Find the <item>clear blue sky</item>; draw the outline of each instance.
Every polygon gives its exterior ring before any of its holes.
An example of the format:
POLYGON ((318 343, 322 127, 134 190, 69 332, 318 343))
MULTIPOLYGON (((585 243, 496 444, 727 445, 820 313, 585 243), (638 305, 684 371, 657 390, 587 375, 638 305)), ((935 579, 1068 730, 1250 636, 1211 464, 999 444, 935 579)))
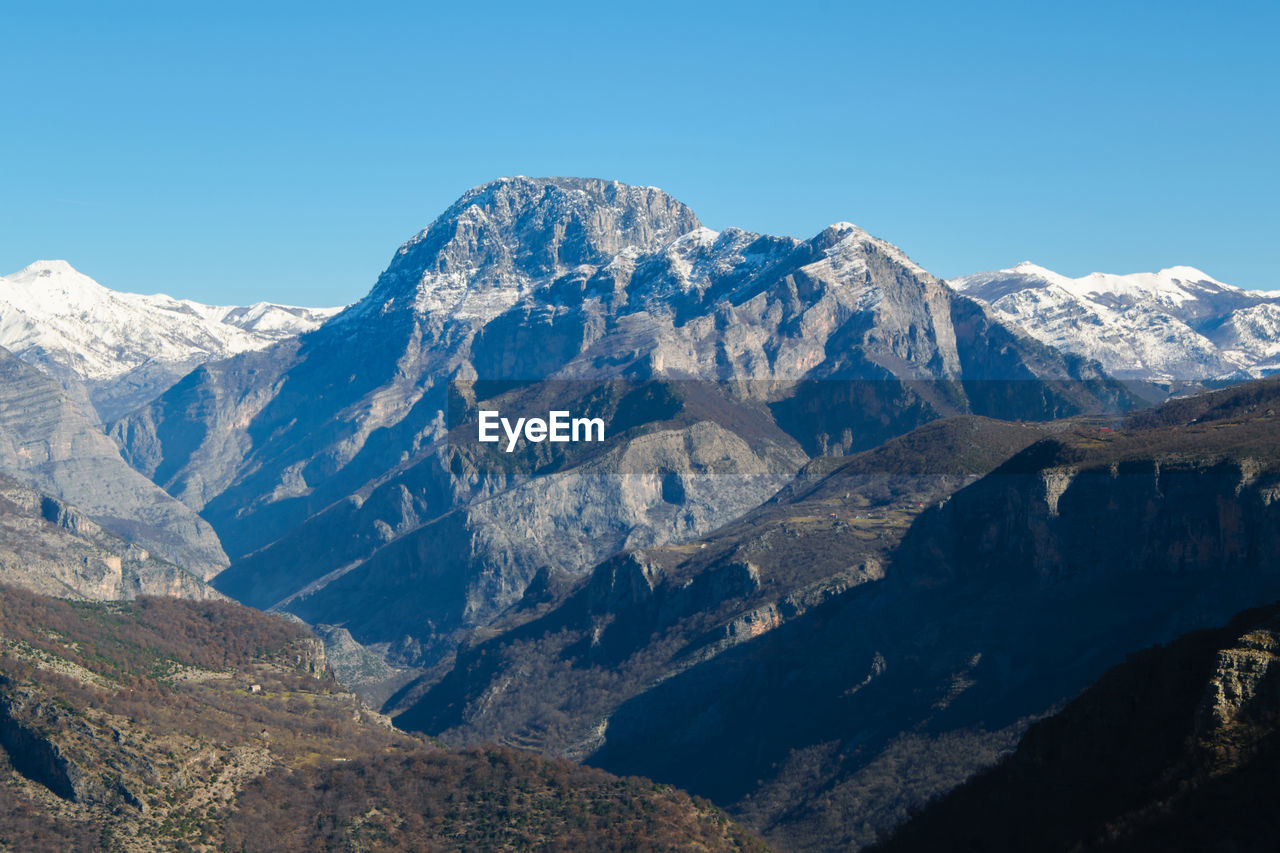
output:
POLYGON ((225 303, 265 300, 334 305, 363 296, 398 246, 470 186, 507 174, 574 174, 658 185, 692 206, 706 224, 809 237, 831 221, 850 220, 895 243, 941 277, 1008 266, 1026 258, 1071 275, 1191 264, 1239 286, 1279 288, 1280 4, 903 2, 400 4, 173 3, 0 2, 0 273, 15 271, 36 258, 64 258, 110 287, 225 303))

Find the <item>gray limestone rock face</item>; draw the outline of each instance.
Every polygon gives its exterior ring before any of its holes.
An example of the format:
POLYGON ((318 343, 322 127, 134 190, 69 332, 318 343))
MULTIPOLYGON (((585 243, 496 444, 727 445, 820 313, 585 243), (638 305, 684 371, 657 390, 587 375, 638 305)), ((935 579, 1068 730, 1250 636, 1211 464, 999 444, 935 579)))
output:
POLYGON ((1241 636, 1233 647, 1219 650, 1212 675, 1207 684, 1196 712, 1196 728, 1198 736, 1209 737, 1217 734, 1252 711, 1261 715, 1280 707, 1280 679, 1277 664, 1280 659, 1276 619, 1241 636))
POLYGON ((347 629, 317 623, 310 629, 322 640, 325 660, 339 682, 359 695, 363 701, 372 708, 380 707, 394 691, 414 677, 415 671, 391 667, 381 657, 367 649, 355 640, 347 629))
POLYGON ((54 380, 5 351, 0 351, 0 469, 46 494, 71 504, 101 527, 186 570, 198 580, 210 579, 229 563, 212 528, 194 512, 126 464, 113 443, 54 380))
POLYGON ((75 507, 35 490, 0 474, 0 581, 44 594, 87 600, 126 600, 142 595, 161 595, 197 599, 223 598, 220 594, 189 572, 152 554, 148 549, 124 540, 108 532, 75 507))

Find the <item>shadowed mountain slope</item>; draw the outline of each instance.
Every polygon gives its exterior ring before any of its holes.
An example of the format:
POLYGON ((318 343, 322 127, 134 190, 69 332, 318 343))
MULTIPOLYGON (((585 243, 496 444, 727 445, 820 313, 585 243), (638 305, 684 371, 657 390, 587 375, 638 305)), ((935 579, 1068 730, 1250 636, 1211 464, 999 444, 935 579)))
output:
POLYGON ((1165 646, 1140 651, 1111 670, 1059 713, 1032 726, 1012 755, 928 807, 894 833, 877 851, 985 850, 990 851, 1135 851, 1272 850, 1280 827, 1272 806, 1280 764, 1280 655, 1280 607, 1272 606, 1242 614, 1224 628, 1194 632, 1165 646))

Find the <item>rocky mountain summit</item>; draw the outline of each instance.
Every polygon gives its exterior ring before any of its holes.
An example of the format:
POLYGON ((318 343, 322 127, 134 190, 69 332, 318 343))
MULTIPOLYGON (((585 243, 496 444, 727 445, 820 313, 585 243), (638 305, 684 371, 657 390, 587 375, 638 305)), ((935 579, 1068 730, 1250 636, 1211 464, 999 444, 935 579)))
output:
POLYGON ((966 413, 1032 419, 1127 406, 1130 398, 1092 362, 1045 348, 913 264, 900 250, 844 222, 806 241, 703 227, 689 209, 659 190, 589 178, 502 179, 472 190, 398 251, 368 296, 311 334, 199 368, 153 402, 111 427, 127 461, 212 522, 234 563, 215 585, 253 606, 291 610, 310 622, 338 625, 398 662, 429 666, 451 656, 456 644, 518 602, 539 571, 554 566, 578 576, 617 550, 698 537, 758 505, 789 481, 810 456, 860 451, 935 418, 966 413), (524 411, 537 406, 596 408, 610 420, 609 439, 593 449, 546 447, 512 467, 464 438, 479 409, 498 405, 524 411))
POLYGON ((1026 261, 1011 269, 962 276, 948 281, 953 288, 989 306, 1000 318, 1019 325, 1039 340, 1063 350, 1096 358, 1113 377, 1178 384, 1208 380, 1257 378, 1280 369, 1280 292, 1248 291, 1225 284, 1192 267, 1174 267, 1154 273, 1115 275, 1099 273, 1072 279, 1026 261))
POLYGON ((336 308, 303 308, 262 302, 249 306, 211 306, 158 294, 144 295, 109 290, 62 260, 37 261, 19 271, 0 278, 0 346, 66 384, 83 383, 103 421, 111 421, 154 397, 201 362, 263 348, 274 342, 312 329, 340 310, 336 308))

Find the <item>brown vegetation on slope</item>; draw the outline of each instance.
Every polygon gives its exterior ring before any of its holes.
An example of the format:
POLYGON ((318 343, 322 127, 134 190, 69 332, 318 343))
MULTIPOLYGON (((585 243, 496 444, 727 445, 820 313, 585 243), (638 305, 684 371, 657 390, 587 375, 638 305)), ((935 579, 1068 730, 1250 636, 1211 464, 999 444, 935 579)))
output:
POLYGON ((320 643, 296 624, 230 603, 146 598, 126 603, 73 603, 0 586, 0 843, 17 850, 280 850, 511 849, 563 845, 614 850, 639 837, 658 847, 714 850, 753 847, 758 843, 713 808, 669 787, 501 750, 446 751, 393 729, 328 676, 320 643))

